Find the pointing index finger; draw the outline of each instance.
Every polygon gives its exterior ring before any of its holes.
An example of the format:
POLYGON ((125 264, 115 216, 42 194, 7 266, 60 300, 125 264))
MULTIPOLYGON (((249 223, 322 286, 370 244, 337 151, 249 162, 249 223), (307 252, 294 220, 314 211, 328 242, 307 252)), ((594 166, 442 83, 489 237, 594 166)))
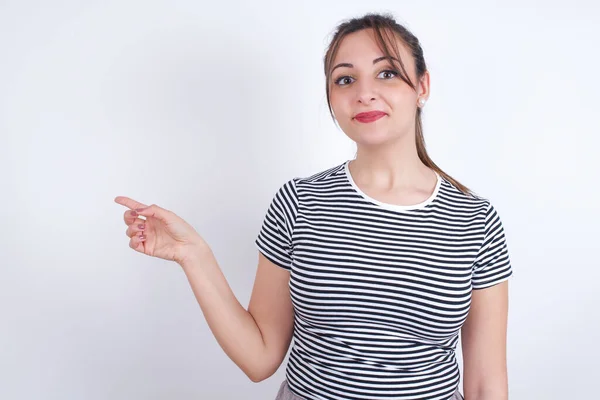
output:
MULTIPOLYGON (((117 203, 126 206, 131 210, 125 213, 124 220, 126 225, 130 225, 138 218, 138 214, 133 212, 134 209, 147 207, 146 205, 124 196, 118 196, 113 200, 117 203)), ((145 217, 141 217, 141 219, 145 219, 145 217)))
POLYGON ((146 205, 142 203, 136 201, 130 198, 123 196, 118 196, 113 200, 117 203, 125 206, 133 210, 133 209, 142 208, 146 207, 146 205))

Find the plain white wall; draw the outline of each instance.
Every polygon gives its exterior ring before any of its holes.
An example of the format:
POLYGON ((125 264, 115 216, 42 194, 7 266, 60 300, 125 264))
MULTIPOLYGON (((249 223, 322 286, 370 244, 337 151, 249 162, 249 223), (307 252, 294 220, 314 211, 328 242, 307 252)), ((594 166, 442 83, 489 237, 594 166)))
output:
POLYGON ((181 269, 177 264, 144 256, 129 249, 122 218, 123 208, 112 201, 118 194, 171 209, 194 225, 209 243, 241 304, 248 306, 258 255, 253 243, 274 191, 288 178, 312 174, 354 157, 355 145, 332 123, 326 107, 322 59, 330 33, 341 20, 371 11, 390 11, 420 38, 431 75, 431 95, 424 114, 425 135, 430 155, 444 170, 494 203, 503 218, 515 274, 511 282, 508 348, 510 399, 578 399, 597 394, 599 321, 598 200, 598 120, 600 8, 595 1, 502 1, 503 7, 478 2, 408 1, 199 2, 195 1, 0 1, 0 218, 1 273, 0 280, 0 399, 271 399, 284 378, 285 362, 271 379, 255 385, 230 361, 213 337, 181 269))

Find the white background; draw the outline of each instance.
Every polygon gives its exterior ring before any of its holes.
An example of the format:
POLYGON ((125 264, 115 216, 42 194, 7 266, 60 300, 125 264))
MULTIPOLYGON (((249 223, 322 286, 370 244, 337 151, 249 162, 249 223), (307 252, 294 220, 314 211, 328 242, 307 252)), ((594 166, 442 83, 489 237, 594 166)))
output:
POLYGON ((331 33, 342 20, 371 11, 389 11, 421 40, 431 77, 431 96, 424 113, 425 138, 431 158, 446 172, 494 203, 503 220, 515 275, 511 280, 508 346, 510 399, 589 399, 597 395, 599 330, 598 191, 598 122, 600 7, 595 1, 516 1, 506 2, 387 1, 219 2, 192 1, 0 1, 0 249, 0 399, 273 399, 285 374, 285 361, 273 378, 253 384, 222 351, 209 329, 180 266, 131 251, 122 218, 125 208, 112 202, 118 194, 171 209, 194 225, 212 248, 237 298, 247 307, 257 266, 257 252, 253 243, 273 194, 288 178, 313 174, 354 157, 355 144, 331 122, 326 106, 322 58, 331 33))

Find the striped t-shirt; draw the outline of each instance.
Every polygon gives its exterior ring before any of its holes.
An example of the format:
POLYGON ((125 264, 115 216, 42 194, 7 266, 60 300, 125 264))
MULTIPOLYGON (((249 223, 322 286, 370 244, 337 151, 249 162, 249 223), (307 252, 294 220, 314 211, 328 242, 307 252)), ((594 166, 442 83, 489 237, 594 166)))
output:
POLYGON ((275 264, 290 271, 289 287, 295 315, 292 347, 286 370, 286 377, 292 392, 305 399, 381 399, 446 400, 451 398, 459 384, 459 368, 454 354, 460 329, 466 319, 470 307, 472 290, 486 288, 508 279, 512 274, 505 236, 499 215, 488 199, 473 195, 466 195, 439 174, 435 190, 427 200, 416 205, 404 206, 383 203, 369 197, 358 188, 348 170, 349 161, 308 177, 291 179, 281 186, 272 200, 255 243, 258 249, 275 264))

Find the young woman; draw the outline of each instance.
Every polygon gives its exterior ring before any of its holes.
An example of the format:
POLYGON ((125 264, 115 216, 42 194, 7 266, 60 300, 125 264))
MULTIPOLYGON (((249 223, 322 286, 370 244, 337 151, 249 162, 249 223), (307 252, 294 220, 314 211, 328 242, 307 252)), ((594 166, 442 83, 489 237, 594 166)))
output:
POLYGON ((285 376, 276 399, 402 399, 437 400, 462 399, 455 349, 461 332, 464 367, 464 392, 467 400, 507 400, 506 336, 508 305, 507 279, 513 274, 501 220, 491 201, 478 196, 437 167, 426 153, 421 122, 421 112, 430 94, 429 76, 418 39, 388 15, 369 14, 340 24, 325 55, 326 92, 332 118, 357 145, 357 157, 310 176, 290 179, 274 195, 255 243, 259 251, 258 269, 248 310, 244 309, 231 291, 208 245, 191 226, 173 213, 156 205, 147 207, 128 198, 118 196, 115 201, 132 209, 124 215, 131 247, 141 253, 176 261, 182 266, 211 329, 226 354, 256 383, 269 377, 278 370, 294 338, 285 376))

